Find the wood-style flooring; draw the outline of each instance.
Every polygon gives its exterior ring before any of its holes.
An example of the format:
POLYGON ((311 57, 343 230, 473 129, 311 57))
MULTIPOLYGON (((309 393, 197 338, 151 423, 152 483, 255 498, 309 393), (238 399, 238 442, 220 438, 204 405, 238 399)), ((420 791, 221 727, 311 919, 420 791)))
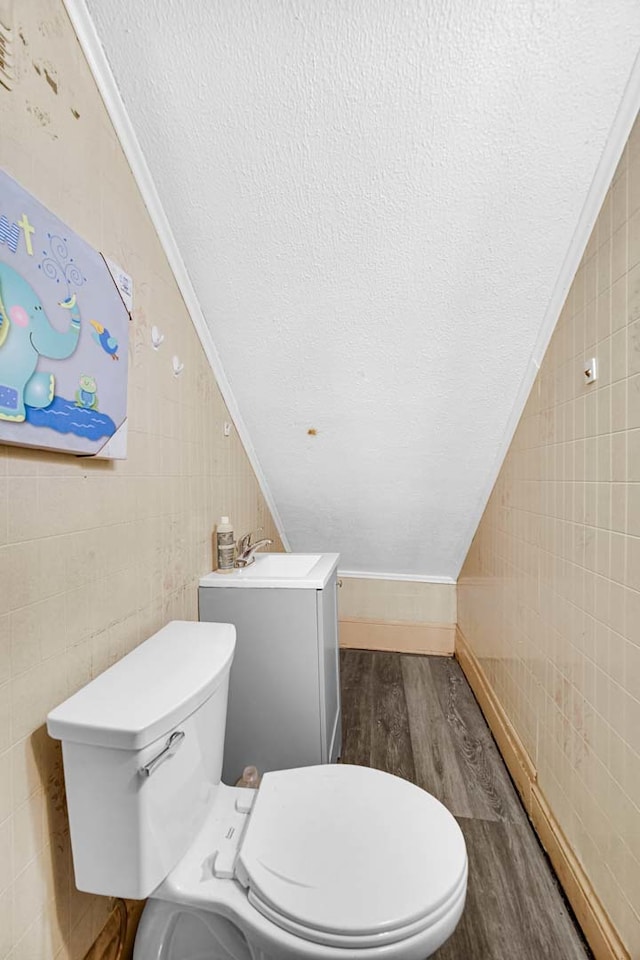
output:
POLYGON ((372 766, 413 781, 439 799, 454 814, 465 836, 469 861, 469 883, 465 910, 455 933, 434 956, 439 960, 586 960, 591 956, 562 896, 555 875, 536 838, 476 700, 457 662, 451 659, 343 649, 341 656, 342 717, 343 731, 342 762, 372 766))

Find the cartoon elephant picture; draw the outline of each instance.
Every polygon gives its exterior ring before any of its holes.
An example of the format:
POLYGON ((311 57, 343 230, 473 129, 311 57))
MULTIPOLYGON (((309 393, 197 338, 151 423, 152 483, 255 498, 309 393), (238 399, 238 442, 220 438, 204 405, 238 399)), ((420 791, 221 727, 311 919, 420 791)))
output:
POLYGON ((47 407, 54 399, 55 378, 52 373, 37 370, 39 357, 62 360, 70 357, 77 348, 80 332, 80 317, 75 295, 60 303, 61 307, 69 311, 70 320, 68 329, 61 333, 51 325, 41 301, 31 285, 16 271, 5 263, 0 262, 0 420, 23 422, 26 415, 25 404, 38 408, 47 407))

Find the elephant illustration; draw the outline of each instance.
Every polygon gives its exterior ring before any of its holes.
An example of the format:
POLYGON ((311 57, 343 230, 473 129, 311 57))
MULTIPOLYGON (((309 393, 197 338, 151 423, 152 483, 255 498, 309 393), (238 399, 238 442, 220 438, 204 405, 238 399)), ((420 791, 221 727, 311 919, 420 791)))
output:
POLYGON ((0 261, 0 419, 20 422, 25 420, 25 404, 38 408, 47 407, 54 399, 55 379, 53 374, 36 370, 40 356, 52 359, 66 359, 74 353, 78 343, 80 332, 80 314, 77 307, 75 294, 58 305, 69 311, 70 321, 67 332, 60 332, 52 327, 40 299, 31 286, 18 272, 0 261))

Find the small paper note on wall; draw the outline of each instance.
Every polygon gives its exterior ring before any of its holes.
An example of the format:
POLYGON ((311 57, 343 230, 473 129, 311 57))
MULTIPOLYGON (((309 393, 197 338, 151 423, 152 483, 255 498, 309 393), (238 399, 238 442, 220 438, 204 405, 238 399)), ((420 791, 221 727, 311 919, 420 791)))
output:
POLYGON ((7 175, 0 170, 0 442, 85 455, 125 456, 129 313, 104 258, 7 175))

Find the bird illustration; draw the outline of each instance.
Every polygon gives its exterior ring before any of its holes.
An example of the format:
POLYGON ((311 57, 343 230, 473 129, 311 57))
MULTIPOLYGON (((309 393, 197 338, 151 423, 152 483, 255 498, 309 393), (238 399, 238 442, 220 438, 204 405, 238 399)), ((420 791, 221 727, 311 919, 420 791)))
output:
POLYGON ((91 336, 114 361, 119 359, 117 352, 118 348, 118 341, 110 334, 109 330, 97 321, 91 320, 89 321, 95 332, 91 336))
POLYGON ((74 294, 61 301, 58 301, 58 305, 66 309, 72 309, 76 306, 77 298, 75 292, 74 294))

